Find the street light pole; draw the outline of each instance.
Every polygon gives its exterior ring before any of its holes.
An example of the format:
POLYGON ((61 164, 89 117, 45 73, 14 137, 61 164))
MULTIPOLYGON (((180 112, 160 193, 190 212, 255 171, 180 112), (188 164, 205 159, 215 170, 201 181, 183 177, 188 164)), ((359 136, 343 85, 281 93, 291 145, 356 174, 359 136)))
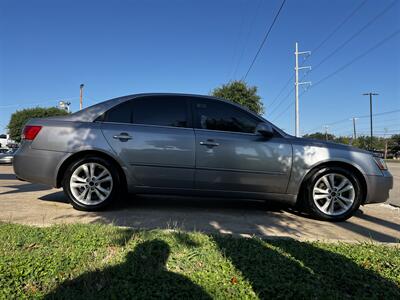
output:
POLYGON ((369 96, 370 104, 370 150, 373 150, 373 129, 372 112, 372 96, 380 95, 378 93, 370 92, 368 93, 364 93, 363 95, 365 96, 369 96))
POLYGON ((80 110, 82 110, 83 106, 83 90, 84 84, 80 84, 80 110))

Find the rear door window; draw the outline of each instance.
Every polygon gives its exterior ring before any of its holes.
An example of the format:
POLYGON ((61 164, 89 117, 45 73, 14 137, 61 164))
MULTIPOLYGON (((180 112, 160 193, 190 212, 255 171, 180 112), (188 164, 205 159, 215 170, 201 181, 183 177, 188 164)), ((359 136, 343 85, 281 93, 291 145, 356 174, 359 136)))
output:
POLYGON ((184 97, 174 96, 151 96, 137 99, 133 101, 133 123, 138 124, 163 126, 176 127, 188 127, 187 101, 184 97))
POLYGON ((108 122, 119 123, 131 123, 132 121, 132 108, 131 101, 127 101, 112 108, 108 111, 107 112, 105 116, 104 121, 108 122))

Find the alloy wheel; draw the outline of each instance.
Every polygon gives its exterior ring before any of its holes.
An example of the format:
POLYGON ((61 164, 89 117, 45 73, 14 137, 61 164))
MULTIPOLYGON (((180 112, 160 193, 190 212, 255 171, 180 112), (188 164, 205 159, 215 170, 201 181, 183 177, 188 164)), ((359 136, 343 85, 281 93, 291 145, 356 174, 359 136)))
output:
POLYGON ((91 163, 85 163, 77 167, 71 176, 69 184, 72 195, 74 196, 76 200, 86 205, 96 205, 101 203, 107 199, 110 195, 112 191, 113 187, 113 180, 110 171, 104 166, 98 163, 89 162, 91 163))
POLYGON ((314 185, 313 190, 313 200, 316 206, 319 210, 325 214, 332 216, 340 215, 348 211, 352 206, 354 202, 355 198, 355 190, 353 185, 351 181, 345 176, 341 174, 335 173, 328 173, 319 178, 314 185))

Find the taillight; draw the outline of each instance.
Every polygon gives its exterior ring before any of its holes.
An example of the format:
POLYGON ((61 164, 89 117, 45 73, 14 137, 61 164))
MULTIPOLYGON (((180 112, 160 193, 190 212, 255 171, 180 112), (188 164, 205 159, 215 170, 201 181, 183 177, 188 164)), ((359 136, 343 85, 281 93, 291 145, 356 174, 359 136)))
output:
POLYGON ((42 127, 43 126, 26 125, 23 130, 22 137, 22 139, 29 140, 34 140, 37 135, 40 131, 42 127))

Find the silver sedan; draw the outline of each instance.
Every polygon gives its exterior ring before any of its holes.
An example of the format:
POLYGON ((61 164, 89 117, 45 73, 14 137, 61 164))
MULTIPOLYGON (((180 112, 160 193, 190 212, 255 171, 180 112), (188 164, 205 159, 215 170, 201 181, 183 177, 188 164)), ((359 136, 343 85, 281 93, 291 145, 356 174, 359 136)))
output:
POLYGON ((102 209, 119 198, 125 191, 135 194, 171 194, 275 200, 303 208, 318 218, 326 220, 343 220, 353 215, 360 205, 385 201, 394 182, 383 160, 374 156, 369 152, 343 145, 294 137, 287 134, 266 120, 238 105, 228 101, 207 96, 179 94, 139 94, 109 100, 67 116, 30 120, 23 130, 21 147, 14 156, 14 169, 17 176, 25 180, 63 188, 71 203, 77 209, 92 211, 102 209))

